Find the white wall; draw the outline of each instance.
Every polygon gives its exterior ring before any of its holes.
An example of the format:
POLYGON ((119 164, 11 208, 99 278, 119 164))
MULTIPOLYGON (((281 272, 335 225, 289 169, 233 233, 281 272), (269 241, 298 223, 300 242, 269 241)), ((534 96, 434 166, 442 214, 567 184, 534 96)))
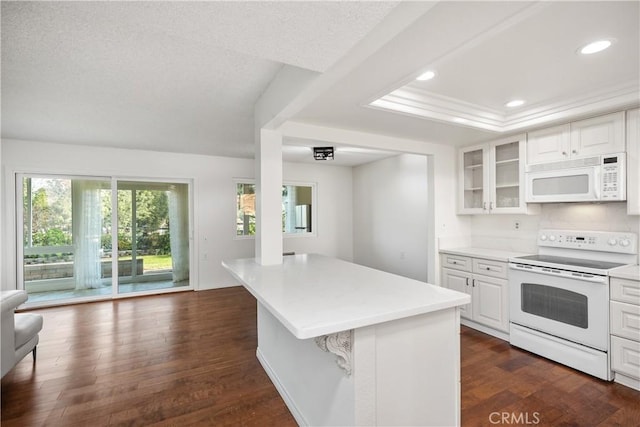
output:
POLYGON ((471 235, 470 227, 471 221, 470 216, 460 216, 456 214, 456 151, 454 147, 439 143, 404 139, 381 135, 289 121, 281 128, 283 135, 295 138, 303 138, 327 142, 332 142, 360 147, 374 148, 429 156, 427 162, 431 166, 428 171, 429 177, 427 184, 429 188, 428 200, 430 213, 425 220, 429 236, 427 243, 428 258, 427 263, 428 283, 439 284, 439 261, 438 252, 440 247, 467 246, 471 235))
POLYGON ((312 219, 312 227, 315 231, 315 237, 299 236, 284 237, 284 252, 293 251, 297 253, 308 253, 312 252, 335 257, 348 261, 353 261, 352 212, 352 168, 339 166, 319 165, 304 163, 283 163, 283 181, 288 182, 316 183, 317 198, 316 217, 312 219))
POLYGON ((397 156, 355 167, 353 172, 354 236, 354 259, 356 263, 427 282, 428 240, 435 238, 428 233, 427 219, 429 215, 428 202, 428 186, 427 157, 423 155, 402 154, 397 156))
MULTIPOLYGON (((254 257, 254 239, 237 239, 235 235, 235 201, 236 193, 233 178, 254 178, 254 160, 207 156, 48 143, 2 139, 2 201, 1 244, 4 258, 1 266, 2 278, 2 289, 15 289, 16 266, 15 253, 15 173, 22 172, 125 177, 129 178, 182 179, 193 179, 193 214, 192 265, 191 278, 196 289, 208 289, 238 284, 221 266, 222 259, 254 257)), ((319 217, 320 235, 316 238, 302 238, 294 243, 285 245, 289 250, 316 252, 348 259, 352 256, 350 229, 351 206, 347 204, 347 221, 340 220, 332 213, 324 213, 319 217), (345 240, 344 234, 349 234, 349 241, 345 240), (324 221, 329 227, 322 227, 324 221)), ((285 179, 318 182, 319 193, 319 203, 331 204, 333 200, 346 200, 350 195, 342 194, 343 184, 351 185, 350 170, 321 171, 313 167, 299 168, 287 165, 285 179)))

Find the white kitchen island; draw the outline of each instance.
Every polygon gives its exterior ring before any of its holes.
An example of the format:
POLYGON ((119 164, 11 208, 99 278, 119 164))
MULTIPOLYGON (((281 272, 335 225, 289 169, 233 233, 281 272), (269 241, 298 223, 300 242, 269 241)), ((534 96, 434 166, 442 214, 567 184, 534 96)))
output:
POLYGON ((321 255, 309 254, 284 257, 283 264, 264 266, 251 259, 224 261, 222 265, 256 297, 258 305, 258 343, 257 356, 297 421, 301 425, 415 425, 447 426, 460 424, 460 381, 459 306, 470 303, 469 295, 321 255))

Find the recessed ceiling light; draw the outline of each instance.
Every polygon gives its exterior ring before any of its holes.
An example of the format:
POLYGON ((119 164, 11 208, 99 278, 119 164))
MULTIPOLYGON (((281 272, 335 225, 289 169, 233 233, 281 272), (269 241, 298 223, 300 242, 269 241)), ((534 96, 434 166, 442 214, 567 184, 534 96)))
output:
POLYGON ((453 120, 454 122, 459 123, 464 123, 468 122, 468 120, 463 118, 457 117, 456 116, 453 120))
POLYGON ((425 81, 430 80, 434 78, 436 74, 434 71, 433 71, 430 70, 425 72, 416 78, 416 80, 421 81, 425 81))
POLYGON ((506 107, 512 108, 520 106, 524 104, 525 102, 526 101, 522 100, 516 99, 518 100, 513 100, 505 104, 506 107))
POLYGON ((599 40, 588 44, 579 49, 579 53, 587 55, 599 52, 604 50, 611 46, 612 40, 609 39, 605 40, 599 40))

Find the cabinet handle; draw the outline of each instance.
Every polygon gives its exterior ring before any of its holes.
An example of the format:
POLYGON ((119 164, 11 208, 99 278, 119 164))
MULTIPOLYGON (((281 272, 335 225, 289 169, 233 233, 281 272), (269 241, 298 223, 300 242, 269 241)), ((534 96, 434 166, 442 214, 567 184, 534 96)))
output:
POLYGON ((456 261, 452 261, 452 264, 456 265, 458 263, 456 261))
POLYGON ((490 267, 486 267, 486 270, 490 270, 490 267))
POLYGON ((475 280, 477 279, 472 279, 472 287, 475 287, 475 280))
POLYGON ((469 286, 469 278, 466 278, 466 286, 469 286))
POLYGON ((567 156, 567 152, 565 151, 563 151, 562 154, 563 156, 567 156))
POLYGON ((489 206, 489 210, 492 210, 493 208, 493 202, 490 202, 489 206))
POLYGON ((578 154, 577 150, 573 149, 575 150, 572 150, 572 154, 578 154))
POLYGON ((483 210, 484 210, 488 209, 486 207, 486 202, 483 202, 483 210))

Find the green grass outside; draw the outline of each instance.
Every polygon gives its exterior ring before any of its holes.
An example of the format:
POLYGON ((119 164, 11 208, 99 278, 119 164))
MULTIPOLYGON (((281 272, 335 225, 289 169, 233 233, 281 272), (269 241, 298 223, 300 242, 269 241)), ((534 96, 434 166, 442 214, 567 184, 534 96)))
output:
MULTIPOLYGON (((145 255, 136 257, 139 259, 143 259, 144 270, 146 271, 153 270, 172 269, 172 262, 171 255, 145 255)), ((133 257, 129 256, 121 257, 120 256, 119 260, 129 260, 133 257)))

